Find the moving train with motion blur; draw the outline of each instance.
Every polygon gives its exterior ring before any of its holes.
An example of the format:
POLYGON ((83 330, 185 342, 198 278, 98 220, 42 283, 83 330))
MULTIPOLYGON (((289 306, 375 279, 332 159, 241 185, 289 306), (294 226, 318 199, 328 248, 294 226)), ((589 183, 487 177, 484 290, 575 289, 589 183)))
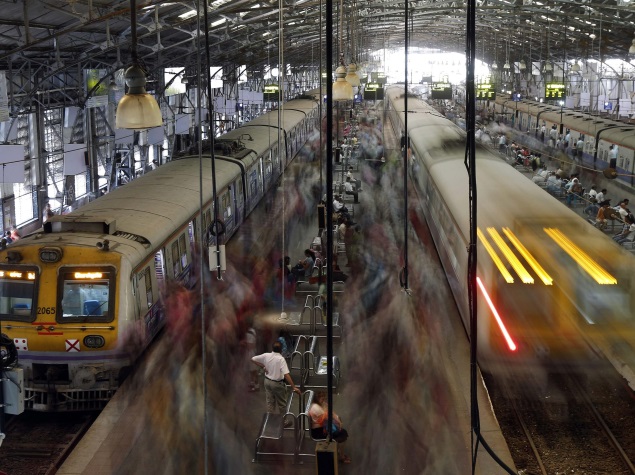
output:
POLYGON ((0 316, 3 332, 14 342, 18 355, 17 367, 23 370, 26 408, 37 411, 70 411, 102 408, 117 389, 132 361, 125 345, 131 335, 142 340, 141 346, 147 347, 165 322, 159 293, 168 280, 191 284, 196 277, 191 275, 194 245, 201 239, 204 247, 227 242, 268 191, 275 185, 287 166, 320 125, 319 108, 320 93, 317 89, 285 104, 280 127, 276 109, 215 140, 216 204, 214 202, 210 153, 176 159, 69 214, 50 218, 42 230, 27 236, 0 250, 0 316), (214 205, 219 219, 214 221, 214 205))
MULTIPOLYGON (((478 359, 481 369, 495 374, 517 377, 525 371, 540 375, 538 381, 545 382, 550 375, 565 369, 589 369, 590 362, 597 359, 598 351, 635 343, 635 257, 600 231, 483 146, 476 145, 478 264, 476 273, 478 320, 477 336, 478 359)), ((468 175, 465 164, 466 150, 466 133, 422 100, 408 96, 408 131, 412 152, 408 165, 410 178, 422 204, 421 210, 427 221, 466 329, 469 335, 469 315, 467 281, 469 234, 470 229, 468 175)), ((386 90, 385 106, 397 135, 404 129, 404 87, 391 87, 386 90)))
POLYGON ((635 124, 622 122, 605 117, 600 117, 579 111, 561 108, 560 106, 527 100, 513 101, 511 97, 506 95, 500 95, 495 98, 494 106, 496 117, 507 117, 506 122, 516 130, 538 140, 547 141, 549 132, 554 125, 558 133, 564 137, 569 132, 571 145, 576 144, 581 137, 584 145, 579 163, 592 169, 603 170, 611 168, 617 172, 617 181, 635 188, 635 124), (612 165, 609 151, 612 145, 617 146, 617 157, 612 165), (540 133, 544 124, 547 137, 543 138, 540 133))

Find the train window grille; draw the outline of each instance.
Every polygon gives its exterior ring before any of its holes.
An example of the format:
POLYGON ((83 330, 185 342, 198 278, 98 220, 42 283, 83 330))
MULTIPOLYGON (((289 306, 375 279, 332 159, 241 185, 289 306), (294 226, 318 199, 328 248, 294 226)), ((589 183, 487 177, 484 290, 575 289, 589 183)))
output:
POLYGON ((181 272, 181 271, 178 246, 178 240, 173 242, 171 247, 173 270, 173 274, 176 278, 181 272))
POLYGON ((155 272, 158 283, 160 284, 164 282, 164 273, 163 256, 162 251, 158 251, 155 255, 154 261, 155 265, 155 272))
POLYGON ((150 269, 151 268, 147 267, 144 272, 144 276, 146 292, 147 308, 151 308, 154 301, 153 298, 152 283, 150 269))
POLYGON ((178 241, 178 245, 181 264, 181 270, 185 269, 187 266, 188 261, 187 258, 187 249, 185 235, 183 234, 179 237, 178 241))

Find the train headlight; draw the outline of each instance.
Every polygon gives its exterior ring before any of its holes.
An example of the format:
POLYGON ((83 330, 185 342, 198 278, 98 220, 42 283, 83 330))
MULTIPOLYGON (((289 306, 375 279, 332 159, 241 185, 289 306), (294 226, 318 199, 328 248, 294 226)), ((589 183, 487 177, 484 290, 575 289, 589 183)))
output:
POLYGON ((39 250, 39 254, 41 262, 50 263, 55 263, 60 261, 62 257, 62 249, 55 247, 44 247, 39 250))
POLYGON ((105 344, 105 340, 102 336, 96 335, 88 335, 83 339, 84 345, 88 348, 100 348, 104 346, 105 344))

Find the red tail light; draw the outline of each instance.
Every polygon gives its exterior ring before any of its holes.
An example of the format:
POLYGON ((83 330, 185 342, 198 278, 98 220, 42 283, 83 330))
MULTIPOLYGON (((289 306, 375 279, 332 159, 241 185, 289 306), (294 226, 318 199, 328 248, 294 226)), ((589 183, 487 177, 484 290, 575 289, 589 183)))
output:
POLYGON ((498 312, 486 290, 480 278, 477 276, 476 280, 479 287, 498 324, 499 327, 506 341, 508 346, 511 351, 515 351, 517 348, 517 346, 511 337, 504 324, 498 312))

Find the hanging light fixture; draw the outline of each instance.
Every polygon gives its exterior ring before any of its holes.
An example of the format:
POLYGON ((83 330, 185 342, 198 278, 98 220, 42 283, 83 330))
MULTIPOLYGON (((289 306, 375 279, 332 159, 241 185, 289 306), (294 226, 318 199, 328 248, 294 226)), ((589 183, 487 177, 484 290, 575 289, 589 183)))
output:
POLYGON ((629 54, 631 55, 635 55, 635 37, 632 41, 632 44, 629 49, 629 54))
POLYGON ((335 72, 336 80, 333 85, 333 101, 344 101, 353 99, 353 86, 346 79, 347 74, 347 70, 344 64, 343 53, 340 58, 340 65, 335 72))
POLYGON ((524 60, 525 59, 521 59, 520 63, 519 64, 519 69, 521 72, 526 70, 526 64, 524 60))
POLYGON ((570 71, 573 72, 579 72, 581 69, 581 67, 577 59, 574 64, 572 66, 570 71))
POLYGON ((360 79, 356 72, 357 71, 357 67, 355 63, 350 63, 347 69, 347 73, 345 79, 352 87, 359 87, 360 85, 360 79))
POLYGON ((146 77, 145 72, 139 64, 137 55, 136 0, 130 0, 131 15, 131 46, 132 66, 127 69, 124 76, 126 84, 128 85, 128 91, 120 101, 117 108, 116 115, 116 127, 122 129, 145 129, 160 126, 162 123, 162 118, 161 111, 155 98, 145 91, 146 77))
POLYGON ((506 70, 506 71, 511 69, 511 67, 509 61, 509 40, 507 40, 506 49, 506 60, 503 66, 503 69, 506 70))

